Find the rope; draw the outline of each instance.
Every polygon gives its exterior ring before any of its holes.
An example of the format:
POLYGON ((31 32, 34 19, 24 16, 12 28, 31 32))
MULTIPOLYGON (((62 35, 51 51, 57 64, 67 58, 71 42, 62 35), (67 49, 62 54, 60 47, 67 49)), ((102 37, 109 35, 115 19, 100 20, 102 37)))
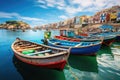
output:
POLYGON ((75 79, 75 80, 79 80, 76 74, 72 71, 71 66, 70 67, 68 60, 67 63, 67 67, 69 68, 69 72, 72 74, 75 79))

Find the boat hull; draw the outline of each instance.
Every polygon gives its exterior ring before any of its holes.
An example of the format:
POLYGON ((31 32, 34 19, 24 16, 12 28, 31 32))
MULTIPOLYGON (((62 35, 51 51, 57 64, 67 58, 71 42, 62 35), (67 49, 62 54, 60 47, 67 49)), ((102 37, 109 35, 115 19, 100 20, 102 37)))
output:
POLYGON ((115 40, 115 37, 108 39, 104 39, 102 45, 110 46, 115 40))
POLYGON ((42 59, 44 60, 38 59, 32 59, 20 56, 15 53, 14 53, 17 58, 23 62, 31 65, 36 66, 47 68, 51 68, 56 69, 63 70, 65 65, 66 65, 66 60, 61 59, 63 58, 61 55, 61 58, 60 56, 58 60, 58 57, 49 59, 42 59))
POLYGON ((117 36, 116 37, 116 41, 120 41, 120 35, 119 35, 117 36))
POLYGON ((70 49, 70 53, 73 54, 88 55, 96 55, 97 51, 100 49, 101 45, 101 44, 93 46, 82 48, 76 48, 74 47, 70 49))

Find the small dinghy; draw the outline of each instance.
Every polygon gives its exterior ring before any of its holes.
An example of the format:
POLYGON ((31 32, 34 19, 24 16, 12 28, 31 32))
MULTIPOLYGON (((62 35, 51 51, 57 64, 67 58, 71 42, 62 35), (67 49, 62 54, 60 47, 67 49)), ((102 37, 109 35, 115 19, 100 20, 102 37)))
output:
POLYGON ((26 63, 37 66, 48 68, 53 68, 63 70, 65 65, 66 65, 66 62, 69 56, 69 54, 67 50, 63 49, 56 48, 47 46, 42 44, 39 44, 28 41, 22 40, 17 38, 12 44, 11 47, 14 52, 15 56, 20 60, 26 63))

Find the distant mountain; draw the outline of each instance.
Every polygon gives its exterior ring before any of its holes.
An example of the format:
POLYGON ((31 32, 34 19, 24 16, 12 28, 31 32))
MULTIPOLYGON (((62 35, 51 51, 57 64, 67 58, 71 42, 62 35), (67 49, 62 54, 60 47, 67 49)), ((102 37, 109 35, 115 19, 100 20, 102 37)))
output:
POLYGON ((31 28, 30 25, 22 21, 17 21, 9 20, 11 21, 7 21, 3 24, 0 24, 0 28, 6 29, 13 30, 21 29, 22 30, 30 29, 31 28))

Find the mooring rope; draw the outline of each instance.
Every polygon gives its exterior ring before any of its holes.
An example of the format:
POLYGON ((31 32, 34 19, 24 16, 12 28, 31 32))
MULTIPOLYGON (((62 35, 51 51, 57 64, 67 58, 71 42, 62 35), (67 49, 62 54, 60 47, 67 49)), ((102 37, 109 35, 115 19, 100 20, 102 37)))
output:
POLYGON ((79 80, 76 74, 72 71, 71 66, 70 67, 68 60, 67 63, 67 67, 69 68, 69 72, 72 74, 75 79, 75 80, 79 80))

